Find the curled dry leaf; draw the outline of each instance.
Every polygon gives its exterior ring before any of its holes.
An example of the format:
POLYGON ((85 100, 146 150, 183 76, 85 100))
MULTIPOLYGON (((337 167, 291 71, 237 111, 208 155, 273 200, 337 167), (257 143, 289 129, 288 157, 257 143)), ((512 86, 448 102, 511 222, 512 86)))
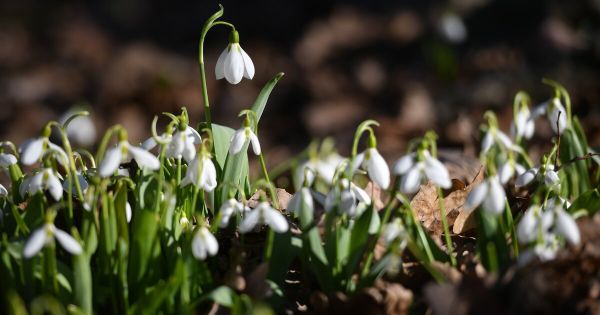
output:
MULTIPOLYGON (((453 233, 458 234, 463 233, 473 227, 471 216, 464 213, 463 206, 468 195, 473 188, 483 180, 483 171, 481 167, 478 173, 468 186, 456 178, 453 182, 453 189, 446 193, 444 200, 444 205, 449 225, 453 225, 453 233)), ((422 186, 411 202, 411 206, 416 216, 421 222, 425 228, 429 230, 434 236, 439 236, 443 233, 437 188, 431 181, 422 186)))

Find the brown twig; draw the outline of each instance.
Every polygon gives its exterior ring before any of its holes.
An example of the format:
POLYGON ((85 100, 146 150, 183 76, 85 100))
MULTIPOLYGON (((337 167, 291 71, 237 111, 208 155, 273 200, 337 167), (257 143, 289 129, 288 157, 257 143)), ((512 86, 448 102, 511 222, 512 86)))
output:
POLYGON ((585 160, 591 158, 595 156, 600 156, 600 153, 594 153, 590 152, 582 156, 576 157, 562 164, 557 168, 554 170, 556 171, 560 170, 562 167, 575 162, 585 160))

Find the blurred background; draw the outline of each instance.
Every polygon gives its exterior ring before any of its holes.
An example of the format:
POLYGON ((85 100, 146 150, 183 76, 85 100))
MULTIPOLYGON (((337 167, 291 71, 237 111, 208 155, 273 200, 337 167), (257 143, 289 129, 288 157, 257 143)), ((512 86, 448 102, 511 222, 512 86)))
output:
MULTIPOLYGON (((214 121, 236 128, 241 124, 236 115, 241 109, 248 108, 266 81, 280 71, 286 74, 272 94, 261 124, 261 139, 269 164, 275 165, 298 153, 315 137, 333 136, 342 150, 348 151, 355 126, 370 117, 382 123, 378 133, 380 151, 390 160, 402 154, 408 140, 431 128, 440 134, 440 146, 473 155, 478 145, 478 128, 485 110, 492 109, 498 113, 501 126, 507 132, 512 116, 512 103, 515 93, 521 89, 529 92, 536 105, 548 99, 553 91, 540 83, 543 76, 564 83, 571 94, 575 113, 581 117, 592 147, 600 145, 600 0, 556 1, 478 0, 426 1, 224 1, 225 14, 223 19, 237 25, 242 46, 255 62, 256 74, 253 80, 244 80, 236 86, 214 79, 214 63, 227 44, 228 29, 218 27, 209 33, 205 48, 209 91, 214 121)), ((120 123, 128 128, 132 142, 142 141, 149 136, 152 117, 164 111, 177 112, 181 106, 187 106, 194 124, 204 118, 196 51, 203 22, 218 9, 216 1, 166 1, 116 0, 80 2, 20 0, 0 2, 0 138, 20 143, 38 134, 44 123, 60 117, 75 106, 83 106, 91 110, 98 133, 113 124, 120 123)), ((544 119, 539 119, 534 142, 547 143, 552 131, 544 119)), ((81 144, 89 146, 94 144, 93 133, 82 129, 81 144)))

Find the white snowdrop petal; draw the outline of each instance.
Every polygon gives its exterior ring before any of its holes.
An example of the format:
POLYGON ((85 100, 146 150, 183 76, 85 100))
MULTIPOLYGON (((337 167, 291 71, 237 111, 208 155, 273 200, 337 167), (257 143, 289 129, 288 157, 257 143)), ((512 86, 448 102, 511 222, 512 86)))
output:
POLYGON ((535 131, 535 124, 533 120, 528 120, 524 130, 523 135, 526 139, 531 139, 535 131))
POLYGON ((538 209, 537 206, 533 206, 526 210, 526 211, 523 215, 517 226, 517 235, 518 241, 522 244, 527 244, 535 240, 537 235, 537 220, 535 214, 538 209))
POLYGON ((330 212, 336 205, 336 192, 333 188, 326 196, 323 205, 324 207, 326 212, 330 212))
POLYGON ((120 146, 112 148, 107 150, 103 160, 100 164, 98 170, 101 177, 108 177, 112 175, 118 168, 121 162, 122 158, 122 152, 120 146))
POLYGON ((205 242, 208 254, 211 256, 217 255, 219 247, 218 242, 214 236, 208 229, 204 228, 202 228, 204 232, 205 242))
POLYGON ((558 175, 555 171, 548 169, 547 169, 544 177, 544 181, 546 185, 551 186, 556 184, 560 182, 560 179, 558 175))
POLYGON ((556 233, 564 236, 567 241, 572 245, 576 245, 580 243, 580 233, 577 225, 575 221, 568 213, 563 210, 559 210, 561 211, 557 211, 557 216, 555 224, 556 233))
POLYGON ((254 76, 255 72, 255 68, 253 63, 251 59, 247 53, 243 50, 241 46, 239 48, 244 64, 244 77, 251 80, 254 76))
POLYGON ((518 177, 517 178, 515 182, 515 187, 519 188, 527 185, 531 183, 535 178, 537 174, 538 170, 537 168, 533 168, 528 170, 522 174, 518 177))
POLYGON ((56 239, 61 245, 65 250, 73 255, 78 255, 82 253, 82 248, 80 244, 69 234, 57 228, 55 228, 54 233, 54 235, 56 239))
POLYGON ((481 144, 481 151, 482 153, 486 153, 492 146, 494 141, 493 140, 493 136, 491 131, 489 129, 485 134, 481 144))
POLYGON ((502 184, 506 184, 509 180, 514 174, 515 169, 511 163, 510 161, 506 161, 500 168, 498 172, 499 179, 502 184))
POLYGON ((546 114, 548 106, 548 102, 545 102, 535 107, 531 113, 529 120, 534 120, 540 116, 546 114))
POLYGON ((424 168, 426 176, 434 183, 442 188, 447 189, 451 187, 452 183, 448 172, 445 166, 438 160, 427 155, 425 158, 425 168, 424 168))
POLYGON ((201 135, 193 128, 189 126, 187 126, 185 132, 186 136, 191 139, 193 140, 193 144, 198 145, 196 144, 201 144, 202 140, 201 135))
POLYGON ((234 155, 239 153, 241 151, 246 140, 245 136, 245 132, 244 128, 237 130, 234 134, 230 142, 229 153, 230 155, 234 155))
POLYGON ((224 74, 227 81, 232 84, 238 84, 243 77, 244 71, 244 62, 241 54, 239 48, 239 44, 231 44, 230 48, 230 52, 225 60, 224 69, 224 74))
POLYGON ((203 157, 202 174, 200 180, 200 186, 202 186, 203 190, 207 192, 211 192, 217 186, 216 171, 213 161, 206 157, 203 157))
POLYGON ((289 225, 285 217, 278 211, 270 207, 264 210, 264 217, 265 223, 269 225, 276 233, 283 233, 287 231, 289 227, 289 225))
POLYGON ((1 184, 0 185, 0 197, 6 197, 8 194, 8 192, 5 187, 1 184))
POLYGON ((192 245, 192 253, 195 258, 201 260, 203 260, 207 258, 207 248, 205 242, 205 241, 202 236, 200 231, 199 231, 193 236, 191 247, 192 245))
POLYGON ((196 154, 196 150, 194 145, 193 140, 188 138, 185 142, 184 151, 183 149, 182 155, 185 161, 189 163, 195 158, 196 154))
POLYGON ((505 148, 509 148, 513 147, 513 145, 511 139, 503 132, 499 130, 496 131, 496 136, 499 141, 505 148))
POLYGON ((416 193, 419 188, 422 177, 422 171, 417 167, 415 167, 407 173, 401 180, 400 189, 402 193, 409 194, 416 193))
POLYGON ((312 212, 314 209, 314 203, 310 189, 306 187, 303 187, 301 191, 302 197, 302 201, 307 209, 311 210, 312 212))
POLYGON ((367 192, 363 189, 359 187, 352 183, 351 184, 351 189, 354 194, 358 200, 358 201, 362 202, 366 204, 370 204, 371 203, 371 199, 367 192))
POLYGON ((498 179, 494 177, 495 178, 488 179, 488 189, 487 198, 484 199, 484 210, 493 215, 500 215, 504 209, 505 201, 506 194, 498 179))
POLYGON ((347 214, 352 217, 355 213, 356 205, 356 197, 354 193, 349 189, 344 189, 340 194, 340 198, 339 211, 340 211, 347 214))
POLYGON ((228 47, 226 47, 222 52, 219 57, 216 63, 215 70, 216 79, 219 80, 224 78, 225 76, 224 71, 225 61, 227 58, 229 52, 228 51, 228 47))
POLYGON ((141 144, 141 147, 145 150, 149 151, 153 149, 157 146, 157 144, 156 140, 152 137, 151 137, 147 139, 141 144))
POLYGON ((126 202, 125 210, 126 216, 126 220, 128 223, 131 222, 132 214, 132 210, 131 206, 129 202, 126 202))
POLYGON ((388 166, 386 162, 376 149, 370 149, 370 157, 367 163, 367 169, 369 176, 373 182, 380 186, 384 190, 388 188, 390 184, 390 171, 388 166))
POLYGON ((38 161, 41 157, 43 150, 44 143, 45 139, 43 138, 38 138, 28 142, 25 144, 21 154, 21 163, 24 165, 31 165, 38 161))
POLYGON ((468 195, 464 205, 464 209, 466 212, 470 212, 479 206, 483 201, 485 199, 488 192, 488 182, 482 182, 474 188, 468 195))
POLYGON ((415 154, 411 153, 400 158, 395 164, 393 168, 393 174, 398 175, 402 175, 408 172, 414 165, 414 160, 415 154))
POLYGON ((62 148, 57 145, 50 142, 48 142, 48 147, 51 151, 55 153, 55 156, 57 156, 57 161, 63 166, 67 166, 69 162, 68 157, 66 153, 62 148))
POLYGON ((54 175, 52 170, 48 170, 46 171, 47 177, 47 183, 46 181, 47 188, 50 193, 55 200, 58 201, 62 198, 63 194, 63 187, 59 179, 54 175))
POLYGON ((30 258, 36 255, 42 248, 45 244, 48 237, 48 233, 46 229, 46 224, 33 232, 26 243, 24 247, 23 254, 25 258, 30 258))
POLYGON ((246 233, 252 231, 256 226, 259 222, 260 216, 261 216, 260 209, 256 208, 245 215, 242 221, 239 226, 239 229, 240 233, 246 233))
POLYGON ((9 166, 17 163, 17 159, 14 155, 10 154, 0 153, 0 166, 1 168, 5 168, 9 167, 9 166))
POLYGON ((253 151, 255 155, 260 155, 261 153, 261 149, 259 141, 257 136, 250 130, 249 131, 249 135, 253 151))
POLYGON ((130 154, 132 155, 136 162, 140 167, 145 168, 152 170, 158 170, 160 167, 160 162, 156 156, 149 152, 141 148, 130 145, 128 149, 130 154))
POLYGON ((31 195, 35 194, 36 192, 44 190, 43 189, 43 182, 44 172, 42 171, 37 173, 31 178, 31 179, 28 184, 28 193, 31 195))

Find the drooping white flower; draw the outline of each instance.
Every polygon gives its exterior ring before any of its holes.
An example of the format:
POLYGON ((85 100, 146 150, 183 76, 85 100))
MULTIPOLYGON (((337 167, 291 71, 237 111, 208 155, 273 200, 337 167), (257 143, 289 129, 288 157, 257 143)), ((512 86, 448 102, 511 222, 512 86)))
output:
POLYGON ((555 134, 561 134, 567 126, 568 122, 567 113, 559 98, 553 98, 553 99, 542 104, 535 108, 532 114, 532 120, 540 116, 545 114, 551 127, 555 134))
MULTIPOLYGON (((66 131, 68 138, 79 145, 87 147, 91 146, 95 143, 97 135, 96 127, 92 119, 89 115, 81 115, 71 120, 67 127, 66 131)), ((60 124, 64 124, 67 120, 80 111, 80 109, 74 108, 64 113, 59 120, 60 124)))
POLYGON ((490 126, 484 136, 482 140, 481 147, 481 153, 485 154, 491 149, 494 144, 497 144, 505 150, 519 150, 513 143, 511 139, 503 132, 496 127, 490 126))
POLYGON ((294 186, 297 191, 299 189, 304 185, 305 181, 307 185, 310 186, 313 184, 315 178, 316 170, 316 162, 311 159, 302 163, 295 169, 294 178, 294 186))
POLYGON ((346 179, 341 179, 338 185, 334 186, 326 196, 324 205, 325 211, 329 212, 336 208, 341 213, 345 213, 350 217, 354 217, 359 214, 360 210, 365 208, 364 206, 371 204, 372 201, 368 194, 361 188, 346 179))
POLYGON ((507 160, 507 161, 503 163, 500 167, 498 171, 498 175, 501 183, 505 184, 513 177, 515 173, 519 176, 526 172, 526 169, 521 165, 513 161, 507 160))
POLYGON ((64 249, 73 255, 78 255, 82 253, 82 247, 70 234, 58 228, 52 223, 45 223, 44 225, 33 232, 24 247, 23 254, 25 258, 30 258, 34 256, 46 245, 52 242, 55 237, 64 249))
MULTIPOLYGON (((161 135, 162 140, 166 142, 167 148, 165 154, 167 158, 184 158, 188 163, 192 161, 196 154, 196 150, 195 145, 201 144, 202 139, 199 133, 193 128, 188 125, 184 130, 173 130, 175 131, 173 135, 165 134, 167 133, 161 135)), ((148 151, 153 149, 158 145, 154 137, 150 137, 142 143, 141 147, 148 151)))
POLYGON ((541 183, 545 185, 549 188, 555 191, 560 191, 560 179, 552 164, 550 164, 540 168, 535 167, 530 169, 518 176, 515 182, 515 187, 520 188, 528 185, 537 179, 541 183))
POLYGON ((110 176, 115 173, 121 163, 128 161, 133 158, 140 167, 152 170, 156 170, 160 168, 160 161, 151 153, 143 149, 143 148, 131 145, 128 141, 122 140, 114 147, 107 150, 103 159, 99 166, 98 170, 101 177, 105 178, 110 176))
POLYGON ((47 190, 53 198, 57 201, 62 200, 63 192, 63 187, 61 183, 54 170, 50 168, 45 168, 32 176, 25 179, 21 184, 19 190, 22 197, 23 197, 27 194, 32 196, 38 192, 42 191, 47 190))
POLYGON ((408 238, 408 234, 402 222, 399 218, 395 218, 392 222, 388 223, 385 227, 383 235, 384 242, 389 245, 397 239, 401 239, 401 247, 405 246, 408 238))
POLYGON ((575 221, 572 216, 560 207, 560 208, 556 210, 555 229, 554 228, 555 233, 564 237, 570 244, 574 245, 578 245, 580 242, 580 233, 577 225, 575 221))
POLYGON ((363 152, 357 155, 356 155, 353 168, 356 169, 360 165, 365 169, 366 169, 370 179, 374 182, 384 190, 388 188, 390 184, 390 171, 387 163, 375 147, 372 147, 367 149, 363 152))
POLYGON ((423 179, 427 178, 440 187, 446 189, 450 188, 452 184, 448 171, 444 165, 430 154, 427 150, 424 150, 422 155, 423 160, 417 162, 417 154, 413 153, 407 155, 399 159, 396 163, 393 169, 395 175, 401 175, 400 192, 407 194, 411 194, 417 192, 423 179))
POLYGON ((63 166, 67 166, 69 162, 68 157, 64 150, 57 145, 49 141, 49 138, 43 136, 41 137, 27 140, 20 148, 21 152, 21 163, 24 165, 31 165, 37 162, 46 154, 50 154, 55 157, 58 162, 63 166))
MULTIPOLYGON (((85 177, 81 172, 77 171, 76 173, 76 177, 80 187, 83 194, 85 194, 89 186, 89 185, 85 177)), ((67 177, 63 183, 63 189, 67 191, 68 191, 69 186, 71 179, 70 177, 67 177)), ((72 184, 71 189, 72 194, 76 194, 76 190, 75 183, 72 184)))
POLYGON ((239 153, 242 149, 244 145, 247 141, 250 141, 253 151, 255 155, 261 155, 261 149, 259 141, 257 137, 250 127, 246 126, 239 129, 235 132, 230 141, 229 154, 232 155, 239 153))
POLYGON ((0 168, 6 168, 17 163, 17 158, 13 155, 12 154, 0 153, 0 168))
POLYGON ((474 188, 469 194, 464 205, 464 209, 468 212, 473 210, 483 203, 483 209, 490 214, 497 216, 503 212, 505 203, 506 194, 499 180, 498 176, 491 176, 474 188))
POLYGON ((299 191, 296 192, 290 200, 288 204, 288 210, 294 213, 299 217, 303 208, 312 213, 314 210, 314 204, 310 188, 306 187, 302 187, 299 191))
POLYGON ((221 218, 219 224, 220 228, 224 228, 228 226, 230 219, 235 213, 243 214, 250 210, 247 206, 233 198, 230 198, 221 205, 220 212, 221 218))
POLYGON ((219 80, 225 78, 230 84, 236 84, 240 82, 242 78, 252 79, 254 75, 255 71, 254 65, 251 59, 239 44, 239 36, 238 32, 234 30, 230 34, 229 40, 230 44, 223 51, 218 58, 215 69, 216 80, 219 80))
POLYGON ((216 239, 205 226, 200 226, 197 230, 193 238, 192 243, 192 253, 195 258, 201 260, 205 260, 209 256, 213 256, 217 254, 219 247, 218 243, 216 239))
POLYGON ((521 106, 516 114, 513 121, 511 125, 511 134, 516 138, 520 138, 531 139, 534 133, 535 129, 535 125, 534 118, 531 113, 527 106, 521 106))
POLYGON ((266 202, 260 202, 257 207, 252 210, 248 213, 245 216, 239 227, 239 231, 242 233, 246 233, 251 231, 258 225, 262 225, 266 224, 274 231, 278 233, 283 233, 287 231, 289 227, 289 225, 285 217, 278 211, 274 209, 266 202))
POLYGON ((211 156, 207 153, 200 153, 191 163, 187 169, 185 178, 182 180, 181 184, 185 186, 192 184, 203 189, 203 190, 207 192, 211 192, 217 185, 217 178, 216 169, 212 161, 211 156))

